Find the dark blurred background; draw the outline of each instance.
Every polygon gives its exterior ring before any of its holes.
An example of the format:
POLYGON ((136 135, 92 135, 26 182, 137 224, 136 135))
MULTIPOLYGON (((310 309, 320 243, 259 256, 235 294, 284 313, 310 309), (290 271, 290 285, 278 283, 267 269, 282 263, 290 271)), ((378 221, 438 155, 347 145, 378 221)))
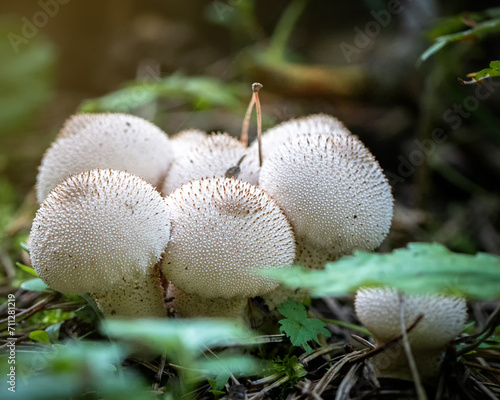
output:
POLYGON ((20 1, 1 0, 0 9, 0 261, 6 265, 20 258, 18 243, 25 240, 37 206, 32 191, 41 157, 66 118, 77 111, 126 111, 154 121, 169 134, 191 127, 211 131, 222 130, 238 136, 250 93, 251 82, 263 83, 262 97, 265 128, 291 118, 322 112, 333 114, 366 143, 387 173, 397 202, 392 233, 382 247, 383 251, 402 246, 411 241, 438 241, 459 252, 489 251, 500 255, 499 213, 500 209, 500 81, 490 80, 477 94, 478 85, 460 85, 458 80, 500 58, 500 30, 452 43, 417 66, 418 57, 441 35, 463 31, 482 21, 500 17, 496 1, 359 1, 345 2, 307 1, 195 0, 187 2, 151 0, 58 0, 20 1))

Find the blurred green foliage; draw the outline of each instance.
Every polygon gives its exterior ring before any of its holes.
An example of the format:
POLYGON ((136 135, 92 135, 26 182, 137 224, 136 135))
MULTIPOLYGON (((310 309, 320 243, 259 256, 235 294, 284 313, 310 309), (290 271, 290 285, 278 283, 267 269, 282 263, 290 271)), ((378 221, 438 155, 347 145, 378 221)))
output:
POLYGON ((52 43, 40 32, 26 43, 19 47, 17 53, 9 38, 9 33, 20 32, 22 25, 20 19, 8 16, 0 18, 0 78, 0 137, 13 134, 28 127, 33 120, 33 116, 52 98, 54 86, 54 75, 57 56, 56 50, 52 43))

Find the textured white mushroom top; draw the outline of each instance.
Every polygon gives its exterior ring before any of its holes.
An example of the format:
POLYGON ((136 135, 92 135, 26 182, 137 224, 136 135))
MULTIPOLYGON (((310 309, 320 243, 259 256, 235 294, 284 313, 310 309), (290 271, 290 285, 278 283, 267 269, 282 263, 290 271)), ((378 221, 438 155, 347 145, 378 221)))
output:
POLYGON ((269 267, 278 268, 292 264, 295 256, 294 236, 290 225, 274 200, 263 191, 251 184, 230 178, 220 178, 192 181, 173 192, 166 200, 172 215, 172 227, 171 238, 162 262, 163 269, 167 279, 186 292, 212 298, 251 297, 266 293, 277 287, 277 283, 261 276, 252 274, 252 270, 269 267))
MULTIPOLYGON (((419 315, 423 313, 423 318, 408 335, 411 344, 415 350, 436 349, 444 347, 460 333, 464 326, 466 319, 466 304, 465 299, 438 295, 407 295, 402 295, 404 307, 405 323, 407 329, 413 324, 419 315)), ((357 292, 355 302, 355 309, 359 320, 374 336, 379 343, 386 343, 401 335, 400 312, 398 293, 391 289, 362 289, 357 292)))
MULTIPOLYGON (((332 116, 325 114, 314 114, 312 115, 286 121, 264 132, 262 136, 262 156, 263 160, 267 158, 283 144, 290 139, 302 135, 315 135, 319 134, 330 135, 350 135, 350 131, 339 120, 332 116)), ((258 152, 258 143, 256 139, 247 150, 247 155, 241 165, 241 169, 248 177, 243 180, 256 184, 258 183, 260 170, 258 152)))
POLYGON ((102 290, 113 285, 140 277, 158 261, 168 242, 170 234, 170 216, 165 200, 152 186, 140 178, 121 171, 103 170, 92 170, 70 177, 51 192, 39 209, 33 222, 29 239, 30 255, 33 267, 43 281, 52 288, 63 293, 83 293, 102 290))
POLYGON ((205 132, 197 129, 189 129, 177 133, 170 137, 170 142, 173 148, 174 153, 176 158, 180 157, 184 155, 193 149, 206 139, 207 136, 205 132))
MULTIPOLYGON (((317 134, 330 135, 350 135, 350 131, 339 120, 332 116, 325 114, 314 114, 305 117, 288 120, 264 132, 262 136, 262 150, 263 158, 270 156, 280 146, 290 139, 294 137, 306 134, 317 135, 317 134)), ((258 144, 255 140, 250 147, 255 150, 258 144)))
POLYGON ((92 116, 86 115, 81 117, 75 116, 66 123, 60 135, 44 155, 37 178, 37 199, 41 203, 52 189, 69 176, 85 171, 100 168, 106 168, 126 171, 142 178, 154 185, 158 185, 166 173, 173 158, 172 149, 167 135, 156 126, 141 118, 123 114, 97 114, 92 116))
MULTIPOLYGON (((227 170, 236 165, 244 154, 246 150, 242 143, 225 133, 219 133, 206 137, 187 153, 177 158, 168 173, 162 189, 162 194, 167 195, 177 188, 191 180, 206 178, 224 177, 227 170)), ((239 178, 245 180, 241 175, 239 178)))
POLYGON ((357 137, 337 135, 308 135, 291 139, 283 145, 270 157, 264 161, 260 175, 260 186, 274 198, 290 220, 297 236, 318 246, 328 248, 330 253, 339 255, 350 254, 354 249, 373 250, 378 246, 389 232, 393 211, 393 200, 390 187, 378 163, 357 137))

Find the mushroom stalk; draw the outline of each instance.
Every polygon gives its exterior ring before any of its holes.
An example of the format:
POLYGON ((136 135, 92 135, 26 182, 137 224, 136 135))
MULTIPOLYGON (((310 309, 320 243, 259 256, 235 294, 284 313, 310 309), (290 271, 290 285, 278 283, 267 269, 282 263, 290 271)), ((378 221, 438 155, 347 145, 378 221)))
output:
POLYGON ((218 318, 237 319, 244 323, 244 317, 247 300, 246 298, 205 298, 194 294, 188 293, 170 284, 167 293, 167 298, 173 300, 166 306, 170 305, 178 316, 182 318, 196 318, 200 317, 213 318, 218 318))
POLYGON ((156 267, 140 279, 132 280, 128 280, 122 284, 117 286, 113 286, 104 290, 88 293, 95 301, 102 313, 110 318, 166 318, 166 309, 164 303, 164 292, 160 280, 159 269, 156 267))

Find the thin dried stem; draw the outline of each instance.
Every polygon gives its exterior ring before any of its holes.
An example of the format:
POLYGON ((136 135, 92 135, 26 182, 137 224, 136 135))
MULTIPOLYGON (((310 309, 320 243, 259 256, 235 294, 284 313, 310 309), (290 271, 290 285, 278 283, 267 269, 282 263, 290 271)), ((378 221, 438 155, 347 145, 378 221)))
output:
POLYGON ((427 400, 427 396, 422 384, 420 376, 413 356, 408 338, 408 334, 404 318, 404 302, 403 297, 400 292, 398 295, 399 299, 400 313, 400 321, 402 336, 402 341, 405 352, 412 375, 416 390, 417 394, 419 400, 427 400))

